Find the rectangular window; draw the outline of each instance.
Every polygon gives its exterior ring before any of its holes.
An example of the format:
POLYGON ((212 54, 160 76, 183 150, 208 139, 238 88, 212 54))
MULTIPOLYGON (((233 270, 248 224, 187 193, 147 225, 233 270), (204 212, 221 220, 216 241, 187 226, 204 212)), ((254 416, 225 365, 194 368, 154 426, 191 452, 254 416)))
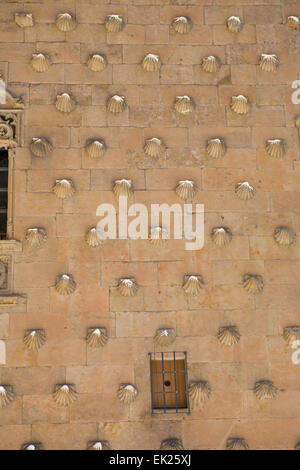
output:
POLYGON ((169 412, 189 412, 187 369, 187 357, 186 352, 160 352, 158 353, 150 353, 151 386, 152 406, 153 411, 168 413, 169 412))
POLYGON ((7 239, 7 222, 8 200, 8 168, 9 164, 8 157, 8 151, 4 149, 0 149, 0 239, 7 239))

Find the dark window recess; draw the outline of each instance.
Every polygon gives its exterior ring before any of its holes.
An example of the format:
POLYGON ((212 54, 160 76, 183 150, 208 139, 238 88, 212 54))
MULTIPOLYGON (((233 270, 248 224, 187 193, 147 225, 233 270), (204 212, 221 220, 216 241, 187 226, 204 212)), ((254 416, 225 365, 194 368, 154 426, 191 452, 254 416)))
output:
POLYGON ((7 221, 8 199, 8 151, 6 150, 0 149, 0 239, 6 239, 7 233, 7 221))
POLYGON ((187 359, 186 352, 161 352, 157 353, 150 353, 151 388, 152 404, 152 411, 160 410, 165 413, 172 412, 189 412, 187 369, 187 359))

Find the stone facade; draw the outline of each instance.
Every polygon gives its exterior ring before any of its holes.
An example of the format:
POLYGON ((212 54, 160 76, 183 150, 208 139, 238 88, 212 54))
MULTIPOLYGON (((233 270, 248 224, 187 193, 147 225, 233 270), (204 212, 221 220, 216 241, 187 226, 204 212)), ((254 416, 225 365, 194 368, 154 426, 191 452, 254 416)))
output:
POLYGON ((281 247, 272 237, 277 226, 285 226, 300 233, 300 192, 299 135, 295 119, 300 112, 300 105, 293 104, 291 83, 300 78, 300 32, 285 26, 289 15, 300 17, 300 4, 294 0, 43 0, 20 1, 2 0, 0 11, 0 71, 10 93, 23 99, 24 108, 8 94, 10 109, 17 110, 19 139, 10 149, 11 170, 8 237, 14 241, 0 241, 0 259, 9 271, 5 294, 0 292, 0 384, 13 386, 14 399, 0 410, 0 449, 20 449, 25 443, 38 442, 46 449, 86 449, 89 441, 108 441, 113 449, 159 449, 162 439, 179 438, 186 449, 225 449, 228 438, 244 438, 251 449, 292 449, 300 439, 300 366, 291 361, 293 351, 282 338, 283 327, 300 325, 300 242, 281 247), (174 190, 179 180, 192 179, 199 189, 192 202, 205 204, 205 246, 200 251, 185 251, 184 240, 169 240, 163 248, 142 240, 107 240, 100 249, 88 247, 84 236, 97 223, 96 208, 101 202, 114 203, 113 182, 122 178, 131 179, 134 187, 132 201, 144 203, 180 203, 174 190), (208 381, 212 393, 202 409, 192 409, 190 414, 151 414, 149 355, 157 349, 153 339, 158 328, 175 329, 176 341, 164 351, 187 351, 189 381, 208 381), (68 407, 59 407, 52 396, 57 384, 73 384, 78 398, 68 407), (185 274, 201 274, 205 284, 198 297, 190 298, 181 287, 185 274), (108 342, 100 349, 91 349, 86 342, 87 329, 98 326, 107 330, 108 342), (77 192, 68 199, 57 198, 51 189, 57 179, 71 179, 77 192), (23 341, 26 330, 44 330, 47 340, 38 351, 27 348, 23 341), (230 347, 220 344, 217 334, 220 327, 236 325, 241 339, 230 347), (69 272, 78 286, 69 296, 59 295, 55 288, 58 275, 69 272), (140 287, 135 297, 122 297, 116 288, 119 278, 134 277, 140 287), (211 159, 205 151, 208 139, 223 138, 227 153, 221 158, 211 159), (120 383, 132 383, 139 393, 131 405, 122 404, 117 395, 120 383), (49 140, 54 150, 41 159, 29 150, 33 137, 49 140), (231 229, 232 239, 227 246, 216 246, 211 239, 211 229, 222 226, 231 229), (161 138, 167 149, 156 158, 144 154, 145 138, 161 138), (93 160, 84 150, 89 139, 102 139, 107 147, 104 156, 93 160), (38 250, 29 247, 25 239, 28 228, 44 228, 46 236, 38 250), (126 97, 127 108, 120 114, 110 114, 106 108, 107 99, 114 94, 126 97), (265 147, 267 139, 283 139, 286 151, 282 158, 270 158, 265 147), (57 14, 70 12, 78 23, 72 31, 62 32, 55 25, 57 14), (174 111, 174 98, 185 95, 192 97, 194 111, 185 116, 174 111), (274 382, 278 396, 261 401, 255 384, 261 380, 274 382), (57 96, 67 92, 75 101, 75 110, 64 115, 55 108, 57 96), (232 96, 246 95, 251 107, 246 115, 235 114, 230 106, 232 96), (280 62, 275 72, 266 72, 259 67, 260 54, 276 54, 280 62), (177 34, 170 25, 177 16, 189 16, 193 27, 187 34, 177 34), (125 23, 120 32, 107 32, 103 21, 108 14, 121 15, 125 23), (236 198, 236 184, 247 181, 255 188, 255 196, 247 201, 236 198), (261 275, 264 290, 254 293, 245 288, 245 274, 261 275), (102 54, 108 63, 102 71, 94 72, 86 66, 90 54, 102 54), (158 55, 162 66, 150 73, 140 65, 148 53, 158 55), (218 57, 220 69, 210 74, 202 70, 201 59, 210 55, 218 57), (47 56, 51 67, 39 73, 31 65, 33 53, 47 56), (242 18, 242 30, 236 34, 229 32, 225 22, 232 15, 242 18), (32 13, 34 26, 21 27, 15 23, 15 13, 32 13))

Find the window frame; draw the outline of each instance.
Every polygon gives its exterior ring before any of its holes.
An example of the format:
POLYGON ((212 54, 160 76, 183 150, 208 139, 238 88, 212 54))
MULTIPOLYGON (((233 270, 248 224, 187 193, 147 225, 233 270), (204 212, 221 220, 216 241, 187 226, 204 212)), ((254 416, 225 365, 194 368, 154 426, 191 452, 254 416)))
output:
POLYGON ((150 367, 150 378, 151 400, 151 406, 152 414, 179 414, 181 413, 190 414, 190 407, 188 385, 188 374, 187 361, 188 357, 186 351, 156 351, 149 353, 150 367), (172 355, 172 359, 174 362, 175 393, 176 403, 176 407, 166 407, 166 395, 164 381, 164 377, 163 380, 163 398, 164 404, 163 408, 155 408, 154 403, 153 378, 152 361, 156 359, 158 355, 161 355, 160 361, 162 362, 162 378, 164 375, 164 361, 170 360, 170 355, 172 355), (177 397, 176 374, 176 360, 181 360, 184 359, 184 367, 185 385, 186 407, 178 407, 177 397))

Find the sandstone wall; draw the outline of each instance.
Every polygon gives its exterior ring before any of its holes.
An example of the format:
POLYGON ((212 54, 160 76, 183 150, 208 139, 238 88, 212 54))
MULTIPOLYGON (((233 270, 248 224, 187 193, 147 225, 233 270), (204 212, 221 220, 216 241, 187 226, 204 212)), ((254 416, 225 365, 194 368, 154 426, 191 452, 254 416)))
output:
POLYGON ((284 225, 300 232, 299 138, 295 120, 300 108, 291 102, 292 82, 300 78, 300 32, 288 29, 284 24, 289 15, 300 15, 300 2, 277 0, 106 0, 18 1, 0 0, 0 69, 10 91, 24 98, 24 145, 18 148, 14 159, 13 188, 14 193, 13 216, 14 238, 23 241, 28 227, 45 227, 49 241, 37 252, 25 249, 14 256, 14 292, 27 295, 27 304, 21 308, 0 308, 0 338, 5 340, 7 352, 6 363, 0 367, 0 383, 13 385, 16 396, 13 402, 0 410, 0 449, 18 449, 26 442, 42 442, 45 449, 85 449, 88 441, 107 439, 114 449, 158 449, 163 438, 178 437, 187 449, 224 449, 228 437, 244 437, 252 449, 291 449, 300 438, 300 375, 282 338, 283 327, 300 324, 300 242, 281 248, 273 239, 274 228, 284 225), (97 223, 96 208, 102 202, 114 203, 113 180, 130 177, 134 187, 133 203, 180 203, 174 189, 179 180, 194 179, 199 190, 193 202, 205 204, 205 247, 199 251, 185 251, 183 240, 169 241, 165 248, 157 248, 145 240, 108 240, 100 251, 89 248, 84 239, 87 230, 97 223), (151 415, 149 353, 155 350, 153 337, 158 327, 176 328, 176 342, 166 350, 187 351, 189 380, 208 380, 213 393, 202 410, 192 410, 191 414, 151 415), (75 383, 79 399, 69 408, 59 408, 51 397, 55 384, 75 383), (92 326, 107 327, 110 341, 99 351, 86 348, 86 330, 92 326), (202 274, 206 286, 197 299, 188 298, 181 287, 184 274, 202 274), (280 391, 276 399, 261 403, 253 394, 254 383, 264 379, 273 381, 280 391), (48 342, 37 352, 27 350, 23 343, 25 329, 45 329, 48 342), (47 137, 55 147, 52 155, 42 160, 32 156, 28 148, 33 137, 47 137), (240 342, 231 348, 222 347, 216 337, 219 326, 236 325, 241 335, 240 342), (56 198, 51 189, 56 178, 71 178, 77 193, 65 202, 56 198), (57 274, 71 273, 78 284, 75 293, 67 297, 59 296, 54 288, 57 274), (121 382, 135 383, 140 393, 130 408, 117 401, 116 392, 121 382), (168 149, 158 160, 145 156, 143 149, 145 138, 161 137, 168 149), (234 236, 228 247, 217 248, 209 238, 212 227, 229 226, 234 236), (91 160, 83 150, 89 138, 104 138, 108 152, 99 160, 91 160), (121 297, 115 286, 120 277, 135 277, 140 287, 137 295, 129 299, 121 297), (284 138, 288 148, 283 160, 271 159, 265 152, 266 139, 284 138), (246 272, 262 275, 265 287, 261 294, 249 295, 241 283, 246 272), (197 106, 191 116, 176 115, 172 106, 176 95, 189 95, 197 106), (61 33, 55 26, 56 15, 65 11, 75 14, 79 25, 73 32, 61 33), (224 158, 211 160, 205 150, 207 139, 222 137, 228 147, 224 158), (70 92, 78 104, 73 112, 64 116, 54 107, 57 94, 70 92), (119 115, 110 115, 104 107, 109 96, 116 93, 125 96, 129 107, 119 115), (257 66, 260 53, 275 53, 281 61, 276 73, 265 73, 257 66), (53 64, 46 73, 37 73, 29 66, 33 52, 48 53, 53 64), (188 35, 179 35, 169 28, 174 16, 188 15, 195 25, 188 35), (250 98, 251 110, 241 117, 230 110, 230 96, 243 94, 250 98), (103 22, 107 14, 121 14, 127 26, 119 33, 107 33, 103 22), (101 73, 90 71, 85 64, 90 53, 104 53, 109 64, 101 73), (241 202, 234 193, 236 183, 247 181, 257 190, 254 199, 241 202), (147 73, 139 65, 147 53, 159 54, 162 64, 160 71, 147 73), (212 75, 201 71, 201 58, 213 54, 221 60, 221 69, 212 75), (36 25, 23 29, 14 24, 14 14, 24 10, 33 14, 36 25), (233 14, 241 17, 245 26, 237 36, 227 32, 226 19, 233 14))

